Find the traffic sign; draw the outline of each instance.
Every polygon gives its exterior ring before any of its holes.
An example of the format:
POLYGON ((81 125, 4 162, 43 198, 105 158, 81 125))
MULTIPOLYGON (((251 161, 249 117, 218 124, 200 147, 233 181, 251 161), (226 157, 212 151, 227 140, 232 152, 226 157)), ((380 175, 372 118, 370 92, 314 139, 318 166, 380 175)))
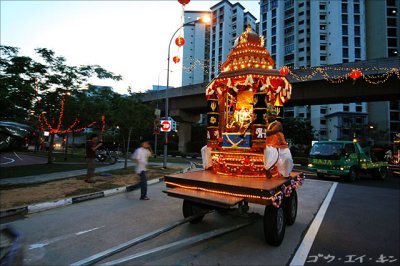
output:
POLYGON ((171 126, 171 121, 169 120, 161 120, 161 126, 160 130, 163 132, 170 132, 172 127, 171 126))

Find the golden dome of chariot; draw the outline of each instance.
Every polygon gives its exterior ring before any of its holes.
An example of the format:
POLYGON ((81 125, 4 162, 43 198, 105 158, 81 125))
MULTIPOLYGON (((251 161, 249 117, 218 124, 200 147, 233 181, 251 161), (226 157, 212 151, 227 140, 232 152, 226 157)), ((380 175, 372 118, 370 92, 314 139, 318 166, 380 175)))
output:
MULTIPOLYGON (((235 44, 233 50, 229 53, 225 62, 221 66, 222 71, 221 75, 224 76, 227 74, 230 76, 227 72, 241 72, 237 74, 255 73, 261 72, 257 70, 272 70, 275 64, 267 49, 264 47, 265 43, 264 37, 262 35, 258 36, 256 33, 252 32, 250 25, 248 25, 247 29, 236 39, 235 44)), ((275 73, 267 73, 270 74, 278 74, 273 71, 275 73)), ((258 74, 268 74, 262 71, 263 73, 258 74)))

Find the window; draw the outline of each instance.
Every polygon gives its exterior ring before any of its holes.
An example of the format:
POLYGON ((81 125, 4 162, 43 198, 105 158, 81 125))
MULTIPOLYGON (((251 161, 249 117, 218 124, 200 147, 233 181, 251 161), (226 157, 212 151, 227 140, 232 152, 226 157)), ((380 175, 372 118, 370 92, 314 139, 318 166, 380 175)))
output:
POLYGON ((362 112, 362 106, 356 106, 356 112, 362 112))
POLYGON ((342 49, 343 55, 343 57, 349 57, 348 48, 344 48, 342 49))
POLYGON ((326 28, 326 26, 324 25, 320 25, 320 30, 325 30, 326 28))
POLYGON ((320 122, 321 125, 326 125, 327 123, 325 122, 328 122, 324 119, 321 119, 320 122))
POLYGON ((359 26, 360 22, 360 16, 358 15, 354 15, 354 24, 358 24, 359 26))
POLYGON ((400 101, 390 101, 390 108, 391 110, 396 109, 400 109, 400 101))
POLYGON ((397 37, 396 29, 394 28, 388 28, 387 33, 389 38, 390 37, 397 37))
POLYGON ((388 46, 395 47, 397 46, 397 42, 395 38, 388 38, 388 46))
POLYGON ((326 40, 326 35, 320 35, 320 40, 326 40))
POLYGON ((344 37, 342 38, 343 46, 348 46, 348 37, 344 37))
POLYGON ((324 15, 320 15, 320 20, 325 20, 326 18, 326 16, 324 15))
POLYGON ((326 51, 326 45, 321 45, 320 48, 320 50, 325 51, 326 51))
POLYGON ((400 117, 398 112, 390 112, 390 119, 393 120, 397 120, 395 121, 400 120, 400 117))
POLYGON ((364 119, 362 118, 364 117, 356 117, 356 123, 358 124, 362 124, 364 119))
POLYGON ((347 13, 348 12, 347 8, 347 4, 346 3, 342 3, 342 13, 347 13))
POLYGON ((302 30, 299 30, 299 34, 300 34, 304 33, 304 29, 300 29, 302 30))
POLYGON ((359 48, 355 48, 355 57, 357 58, 361 58, 361 49, 359 48))
POLYGON ((327 110, 326 108, 321 108, 320 111, 321 114, 326 114, 327 110))
POLYGON ((354 13, 360 13, 360 5, 358 4, 354 4, 354 13))
POLYGON ((389 26, 396 27, 396 18, 388 18, 387 21, 387 25, 389 26))
POLYGON ((304 20, 300 20, 298 24, 301 25, 305 24, 304 23, 304 20))
POLYGON ((360 35, 360 26, 355 26, 354 29, 355 35, 360 35))
POLYGON ((355 37, 354 42, 355 40, 355 45, 356 47, 360 47, 361 46, 360 41, 360 37, 355 37))
POLYGON ((342 14, 342 23, 344 24, 348 24, 348 15, 346 14, 342 14))
POLYGON ((345 112, 349 112, 349 106, 348 105, 344 105, 343 108, 344 113, 345 112))
POLYGON ((302 48, 299 48, 299 52, 303 52, 304 51, 304 47, 300 47, 302 48))
POLYGON ((320 56, 320 61, 326 61, 326 56, 320 56))
POLYGON ((348 26, 347 25, 343 25, 342 28, 342 34, 344 35, 348 35, 348 26))

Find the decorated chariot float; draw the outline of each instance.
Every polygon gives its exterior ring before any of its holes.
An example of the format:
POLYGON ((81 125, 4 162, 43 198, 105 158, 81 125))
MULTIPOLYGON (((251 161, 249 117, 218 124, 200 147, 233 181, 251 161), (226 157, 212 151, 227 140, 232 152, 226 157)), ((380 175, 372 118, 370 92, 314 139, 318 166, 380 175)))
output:
MULTIPOLYGON (((192 216, 211 209, 236 209, 248 211, 248 203, 265 205, 264 220, 264 232, 266 241, 273 245, 280 245, 283 239, 286 225, 294 224, 297 214, 297 196, 296 189, 301 185, 304 178, 303 174, 291 172, 289 176, 282 176, 275 166, 266 168, 267 159, 264 153, 266 145, 268 122, 267 118, 273 111, 278 118, 283 118, 283 104, 290 99, 292 87, 285 75, 285 68, 280 70, 274 69, 274 62, 264 45, 264 38, 256 34, 248 27, 237 40, 227 59, 221 66, 221 73, 206 87, 207 111, 207 146, 202 149, 204 170, 184 173, 167 175, 164 179, 167 187, 166 193, 170 196, 184 199, 183 206, 183 213, 184 217, 192 216)), ((201 215, 191 223, 198 223, 203 219, 201 215)))

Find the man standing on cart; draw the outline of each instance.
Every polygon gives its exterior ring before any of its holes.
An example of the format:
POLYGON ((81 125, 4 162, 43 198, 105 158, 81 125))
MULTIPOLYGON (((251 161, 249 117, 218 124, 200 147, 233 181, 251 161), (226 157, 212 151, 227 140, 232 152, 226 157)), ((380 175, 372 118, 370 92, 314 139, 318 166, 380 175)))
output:
POLYGON ((274 108, 271 104, 268 104, 267 109, 267 119, 266 142, 266 147, 264 153, 264 160, 265 166, 267 171, 266 174, 268 178, 279 177, 279 174, 284 177, 289 177, 290 173, 293 168, 293 161, 292 156, 287 143, 284 136, 283 131, 283 127, 281 123, 276 119, 277 114, 274 108))

